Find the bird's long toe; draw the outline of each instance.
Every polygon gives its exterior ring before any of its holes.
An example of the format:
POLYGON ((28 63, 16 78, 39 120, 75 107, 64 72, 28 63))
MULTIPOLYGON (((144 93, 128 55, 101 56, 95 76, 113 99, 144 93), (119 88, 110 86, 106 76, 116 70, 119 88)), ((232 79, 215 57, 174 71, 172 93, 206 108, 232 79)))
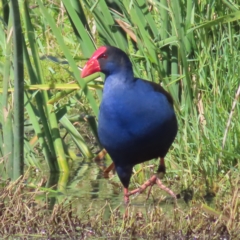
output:
POLYGON ((139 193, 143 192, 146 188, 155 184, 157 179, 157 177, 158 176, 154 175, 149 179, 142 185, 140 187, 129 192, 127 194, 128 197, 137 193, 139 193))
POLYGON ((142 185, 140 187, 129 192, 128 191, 124 191, 124 196, 126 199, 127 197, 129 202, 129 197, 129 196, 133 195, 137 193, 141 193, 142 192, 149 187, 150 187, 150 189, 148 193, 147 198, 147 200, 150 194, 151 190, 151 189, 154 184, 157 184, 161 189, 165 191, 175 199, 177 198, 175 193, 169 188, 165 186, 157 176, 158 175, 154 175, 142 185))
POLYGON ((156 184, 163 190, 165 191, 175 199, 177 199, 177 197, 175 193, 169 188, 165 186, 159 178, 156 179, 156 184))

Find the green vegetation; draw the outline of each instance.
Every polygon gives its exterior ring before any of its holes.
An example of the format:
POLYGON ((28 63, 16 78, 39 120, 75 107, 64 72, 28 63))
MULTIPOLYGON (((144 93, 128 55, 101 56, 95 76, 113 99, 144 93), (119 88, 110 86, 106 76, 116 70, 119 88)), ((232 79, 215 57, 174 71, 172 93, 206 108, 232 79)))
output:
MULTIPOLYGON (((239 228, 239 194, 240 126, 239 117, 240 107, 239 103, 240 87, 240 6, 237 0, 207 1, 184 0, 180 1, 155 0, 149 1, 138 0, 130 1, 58 0, 48 1, 41 0, 17 1, 1 0, 2 15, 0 29, 0 116, 0 174, 3 179, 17 179, 23 172, 22 163, 22 153, 24 149, 24 166, 37 169, 64 172, 58 183, 61 189, 66 185, 71 164, 77 161, 77 150, 86 158, 93 158, 101 147, 93 137, 96 133, 98 107, 101 100, 101 90, 103 83, 99 74, 82 80, 78 66, 83 66, 86 59, 90 57, 96 47, 104 44, 117 46, 128 53, 133 63, 135 74, 151 81, 161 83, 173 96, 179 124, 179 133, 166 159, 167 173, 165 177, 166 184, 186 196, 189 192, 193 192, 193 200, 202 202, 204 196, 215 195, 217 200, 213 210, 195 218, 196 212, 201 210, 192 206, 187 214, 178 209, 173 218, 164 216, 160 207, 153 208, 151 217, 145 216, 143 222, 147 227, 139 229, 141 224, 137 214, 131 216, 127 222, 109 220, 105 225, 113 230, 109 236, 117 236, 118 229, 125 229, 122 237, 133 231, 140 233, 139 238, 149 233, 154 235, 159 226, 152 223, 156 217, 159 225, 177 232, 182 229, 182 236, 194 236, 193 234, 207 228, 205 224, 210 223, 212 232, 223 236, 227 231, 227 236, 237 239, 235 230, 239 228), (187 216, 193 216, 193 220, 186 220, 187 216), (17 19, 19 14, 21 21, 17 19)), ((151 163, 136 166, 132 183, 136 185, 143 182, 150 173, 151 163)), ((118 214, 117 210, 113 210, 111 220, 118 214)), ((100 220, 95 227, 100 232, 100 220)), ((111 180, 118 183, 117 177, 111 180)), ((104 236, 99 233, 95 237, 104 236)))

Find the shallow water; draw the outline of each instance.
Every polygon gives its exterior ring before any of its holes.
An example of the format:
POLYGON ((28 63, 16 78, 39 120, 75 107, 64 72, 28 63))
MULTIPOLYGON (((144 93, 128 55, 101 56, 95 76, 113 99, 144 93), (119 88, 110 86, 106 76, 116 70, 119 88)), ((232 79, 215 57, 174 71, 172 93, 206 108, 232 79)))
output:
MULTIPOLYGON (((55 189, 58 190, 58 194, 49 193, 48 198, 52 203, 66 201, 73 201, 77 214, 81 214, 89 210, 89 211, 98 213, 104 206, 109 205, 109 212, 105 209, 104 215, 105 219, 109 217, 111 209, 119 208, 121 212, 125 212, 126 206, 123 201, 123 191, 122 186, 116 174, 110 174, 110 177, 107 179, 103 177, 102 171, 96 162, 85 160, 87 161, 82 160, 81 162, 76 161, 73 164, 72 170, 68 177, 64 174, 57 175, 55 174, 48 175, 49 181, 48 179, 46 187, 56 185, 55 189)), ((130 196, 130 204, 138 211, 146 212, 150 210, 155 206, 161 206, 167 214, 172 212, 168 210, 174 208, 173 199, 167 193, 160 189, 155 185, 152 189, 152 193, 147 201, 146 200, 148 189, 143 193, 130 196)), ((177 202, 185 208, 188 205, 181 199, 177 202)), ((133 181, 130 185, 130 189, 134 189, 138 186, 133 181)))
MULTIPOLYGON (((27 184, 26 192, 24 190, 24 195, 36 191, 34 198, 40 207, 33 211, 39 212, 44 211, 53 215, 59 213, 64 221, 68 222, 68 216, 77 216, 80 220, 79 225, 70 225, 69 231, 71 231, 71 227, 77 227, 84 232, 87 231, 91 236, 101 231, 104 224, 105 230, 111 235, 111 228, 117 228, 112 232, 118 232, 118 228, 123 229, 127 235, 128 229, 132 230, 137 229, 141 230, 144 221, 144 230, 147 226, 149 231, 155 229, 154 234, 159 232, 158 223, 164 231, 169 229, 172 235, 176 233, 164 225, 166 221, 171 225, 182 229, 182 224, 189 224, 190 219, 195 225, 197 230, 199 227, 199 223, 203 224, 202 220, 206 219, 211 223, 215 224, 215 217, 220 217, 221 213, 215 211, 207 206, 195 206, 186 204, 182 198, 177 200, 177 209, 172 199, 168 194, 155 185, 152 190, 152 194, 148 200, 146 200, 147 192, 142 193, 135 196, 130 196, 130 209, 123 202, 123 197, 122 186, 116 174, 111 174, 109 179, 104 178, 101 169, 97 163, 90 161, 80 159, 72 164, 72 170, 70 174, 51 174, 47 172, 31 172, 26 180, 24 178, 24 185, 27 184), (182 219, 176 221, 176 226, 174 224, 176 219, 182 219), (127 221, 124 220, 127 213, 127 221), (29 188, 32 184, 34 188, 29 188), (36 189, 36 185, 41 187, 36 189), (135 227, 135 221, 137 221, 137 225, 135 227), (110 226, 110 231, 106 229, 110 226), (204 209, 205 213, 201 214, 204 209), (63 205, 56 203, 64 203, 63 205), (128 224, 123 226, 122 224, 128 224)), ((167 186, 176 191, 182 191, 175 186, 182 181, 175 179, 175 183, 169 182, 166 177, 163 182, 167 186)), ((137 188, 134 176, 130 185, 130 189, 137 188)), ((143 182, 144 181, 152 174, 148 171, 143 182)), ((62 231, 58 231, 58 240, 62 231)), ((48 223, 43 230, 47 229, 48 223)), ((148 234, 143 231, 142 234, 148 234)), ((101 232, 101 236, 105 233, 101 232)))

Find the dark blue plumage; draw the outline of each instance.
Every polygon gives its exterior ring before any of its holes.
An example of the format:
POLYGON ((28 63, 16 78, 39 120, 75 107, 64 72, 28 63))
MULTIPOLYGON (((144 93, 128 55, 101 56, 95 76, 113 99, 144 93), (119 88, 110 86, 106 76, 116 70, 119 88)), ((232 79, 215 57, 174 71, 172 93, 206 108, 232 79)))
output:
MULTIPOLYGON (((132 171, 133 165, 155 158, 159 157, 163 160, 177 133, 177 122, 173 107, 173 101, 171 97, 160 85, 138 78, 134 78, 131 62, 126 54, 118 48, 107 46, 100 48, 95 52, 82 71, 82 78, 97 71, 103 72, 106 76, 104 86, 102 103, 100 107, 98 133, 100 141, 110 155, 114 163, 118 175, 125 189, 125 194, 128 194, 128 188, 132 171)), ((160 168, 164 171, 164 162, 160 168)), ((124 201, 128 201, 128 196, 126 196, 124 201)))

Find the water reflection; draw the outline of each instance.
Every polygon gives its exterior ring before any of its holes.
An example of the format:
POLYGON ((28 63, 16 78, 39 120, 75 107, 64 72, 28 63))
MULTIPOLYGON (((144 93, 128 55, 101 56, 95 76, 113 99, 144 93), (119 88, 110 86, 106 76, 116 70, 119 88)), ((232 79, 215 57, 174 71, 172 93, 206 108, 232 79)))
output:
MULTIPOLYGON (((77 214, 80 215, 89 211, 93 214, 97 214, 104 208, 104 212, 103 217, 108 219, 114 209, 119 209, 120 212, 124 214, 126 210, 126 206, 123 201, 123 195, 122 186, 117 176, 118 175, 111 175, 109 180, 103 177, 103 172, 95 162, 83 160, 79 162, 74 162, 72 169, 69 175, 63 173, 59 174, 50 173, 48 187, 50 187, 50 183, 55 186, 59 193, 48 196, 48 200, 51 201, 51 207, 57 202, 59 203, 63 201, 72 202, 77 214)), ((146 192, 130 197, 130 205, 134 207, 137 211, 146 212, 146 213, 156 206, 161 206, 167 214, 173 210, 174 206, 172 198, 168 196, 166 197, 166 193, 156 186, 152 190, 150 197, 146 202, 147 192, 146 192)), ((177 203, 187 205, 180 199, 177 203)), ((134 183, 129 187, 135 188, 134 183)))

